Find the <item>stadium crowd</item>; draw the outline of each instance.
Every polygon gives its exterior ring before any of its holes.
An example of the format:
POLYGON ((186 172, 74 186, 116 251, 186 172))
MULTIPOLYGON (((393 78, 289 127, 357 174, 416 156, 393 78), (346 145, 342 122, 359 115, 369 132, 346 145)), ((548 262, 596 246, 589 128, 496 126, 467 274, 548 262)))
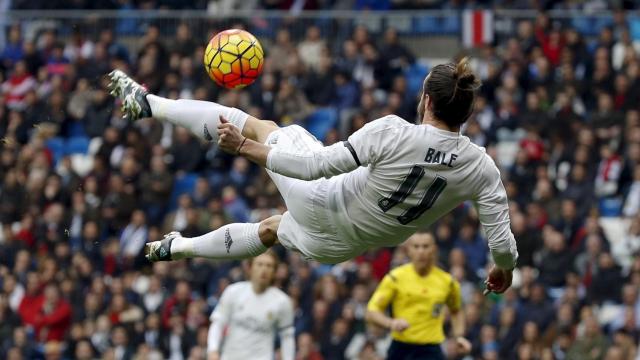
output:
POLYGON ((619 1, 605 1, 599 0, 571 1, 545 0, 541 1, 521 0, 483 0, 479 1, 459 0, 454 1, 438 0, 245 0, 241 1, 231 0, 196 0, 187 2, 178 0, 76 0, 71 1, 57 0, 3 0, 15 9, 118 9, 122 10, 137 9, 207 9, 212 11, 253 10, 257 8, 272 10, 289 10, 293 11, 308 10, 324 10, 328 9, 341 10, 381 10, 434 9, 456 9, 481 6, 486 7, 493 6, 523 9, 537 8, 544 9, 580 9, 594 11, 615 8, 633 9, 637 5, 632 1, 627 0, 619 1))
MULTIPOLYGON (((173 39, 160 36, 158 26, 150 26, 135 46, 124 46, 108 27, 93 39, 79 31, 66 38, 46 29, 35 39, 25 39, 19 26, 10 26, 7 45, 0 52, 0 222, 0 359, 96 359, 200 359, 205 357, 208 317, 224 287, 245 277, 246 263, 199 260, 149 264, 140 256, 143 244, 175 229, 190 237, 231 222, 259 221, 285 208, 268 176, 245 160, 220 153, 214 145, 197 142, 188 132, 147 118, 132 124, 122 119, 118 104, 108 95, 104 74, 116 67, 124 69, 158 95, 216 101, 283 124, 301 121, 320 108, 332 107, 340 111, 340 122, 325 137, 326 144, 337 141, 379 116, 395 113, 412 122, 416 117, 417 94, 404 74, 417 61, 412 51, 401 44, 393 28, 378 36, 358 26, 350 38, 333 49, 316 26, 299 35, 281 28, 267 51, 265 71, 256 83, 241 91, 224 91, 213 84, 202 69, 203 47, 190 32, 189 24, 180 24, 173 39), (177 184, 189 177, 196 179, 187 193, 176 196, 177 184)), ((497 159, 510 197, 512 228, 518 242, 520 258, 514 286, 502 296, 482 296, 482 283, 487 265, 487 247, 472 206, 463 204, 432 227, 439 247, 439 264, 461 281, 468 338, 473 344, 472 359, 635 359, 640 329, 640 48, 621 21, 588 42, 573 28, 547 26, 550 20, 542 14, 537 19, 520 21, 517 34, 495 46, 486 46, 472 61, 483 82, 475 113, 463 131, 497 159), (617 215, 630 223, 619 238, 609 238, 598 222, 605 215, 617 215)), ((387 333, 364 324, 365 305, 378 282, 390 268, 407 261, 402 248, 372 250, 352 261, 333 266, 310 263, 281 248, 275 285, 286 291, 294 301, 298 359, 381 359, 389 343, 387 333)), ((456 358, 455 347, 446 342, 447 357, 456 358)))

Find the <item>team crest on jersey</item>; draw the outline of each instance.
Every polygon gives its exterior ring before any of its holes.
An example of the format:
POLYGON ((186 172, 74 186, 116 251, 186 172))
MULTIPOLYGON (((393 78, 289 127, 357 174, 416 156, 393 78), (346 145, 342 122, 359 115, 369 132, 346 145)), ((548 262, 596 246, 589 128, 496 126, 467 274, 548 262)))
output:
POLYGON ((227 228, 225 232, 225 246, 228 254, 230 252, 230 248, 233 242, 232 238, 231 238, 229 229, 227 228))

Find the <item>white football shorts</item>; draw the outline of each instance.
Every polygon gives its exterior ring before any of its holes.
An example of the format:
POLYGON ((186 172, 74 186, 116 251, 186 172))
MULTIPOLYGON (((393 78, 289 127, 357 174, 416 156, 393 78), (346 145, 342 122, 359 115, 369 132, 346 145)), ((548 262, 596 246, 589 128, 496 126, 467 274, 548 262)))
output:
MULTIPOLYGON (((332 221, 330 221, 326 204, 327 200, 327 180, 323 178, 312 181, 307 181, 291 178, 266 170, 276 185, 287 206, 288 211, 284 213, 277 233, 279 242, 287 249, 299 252, 307 259, 312 259, 324 262, 332 262, 330 253, 340 242, 337 237, 337 233, 332 221)), ((266 144, 273 148, 279 148, 289 152, 305 154, 324 145, 306 130, 299 125, 291 125, 272 132, 267 139, 266 144)))

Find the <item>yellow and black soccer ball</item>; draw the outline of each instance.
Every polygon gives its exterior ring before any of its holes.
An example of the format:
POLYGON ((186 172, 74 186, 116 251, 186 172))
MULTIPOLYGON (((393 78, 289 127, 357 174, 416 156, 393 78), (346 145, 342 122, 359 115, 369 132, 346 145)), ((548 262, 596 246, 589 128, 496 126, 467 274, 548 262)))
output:
POLYGON ((230 29, 221 32, 212 37, 205 50, 204 61, 205 68, 209 76, 219 85, 229 89, 236 89, 244 87, 254 82, 262 71, 264 62, 264 52, 258 40, 250 33, 244 30, 236 29, 230 29))

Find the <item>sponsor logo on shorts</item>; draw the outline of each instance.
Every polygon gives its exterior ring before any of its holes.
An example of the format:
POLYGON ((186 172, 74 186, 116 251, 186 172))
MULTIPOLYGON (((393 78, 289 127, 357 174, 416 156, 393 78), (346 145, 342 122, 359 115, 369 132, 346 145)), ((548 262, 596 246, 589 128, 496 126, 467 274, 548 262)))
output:
POLYGON ((228 254, 230 252, 230 248, 233 242, 232 238, 231 238, 229 229, 227 228, 225 232, 225 246, 228 254))

